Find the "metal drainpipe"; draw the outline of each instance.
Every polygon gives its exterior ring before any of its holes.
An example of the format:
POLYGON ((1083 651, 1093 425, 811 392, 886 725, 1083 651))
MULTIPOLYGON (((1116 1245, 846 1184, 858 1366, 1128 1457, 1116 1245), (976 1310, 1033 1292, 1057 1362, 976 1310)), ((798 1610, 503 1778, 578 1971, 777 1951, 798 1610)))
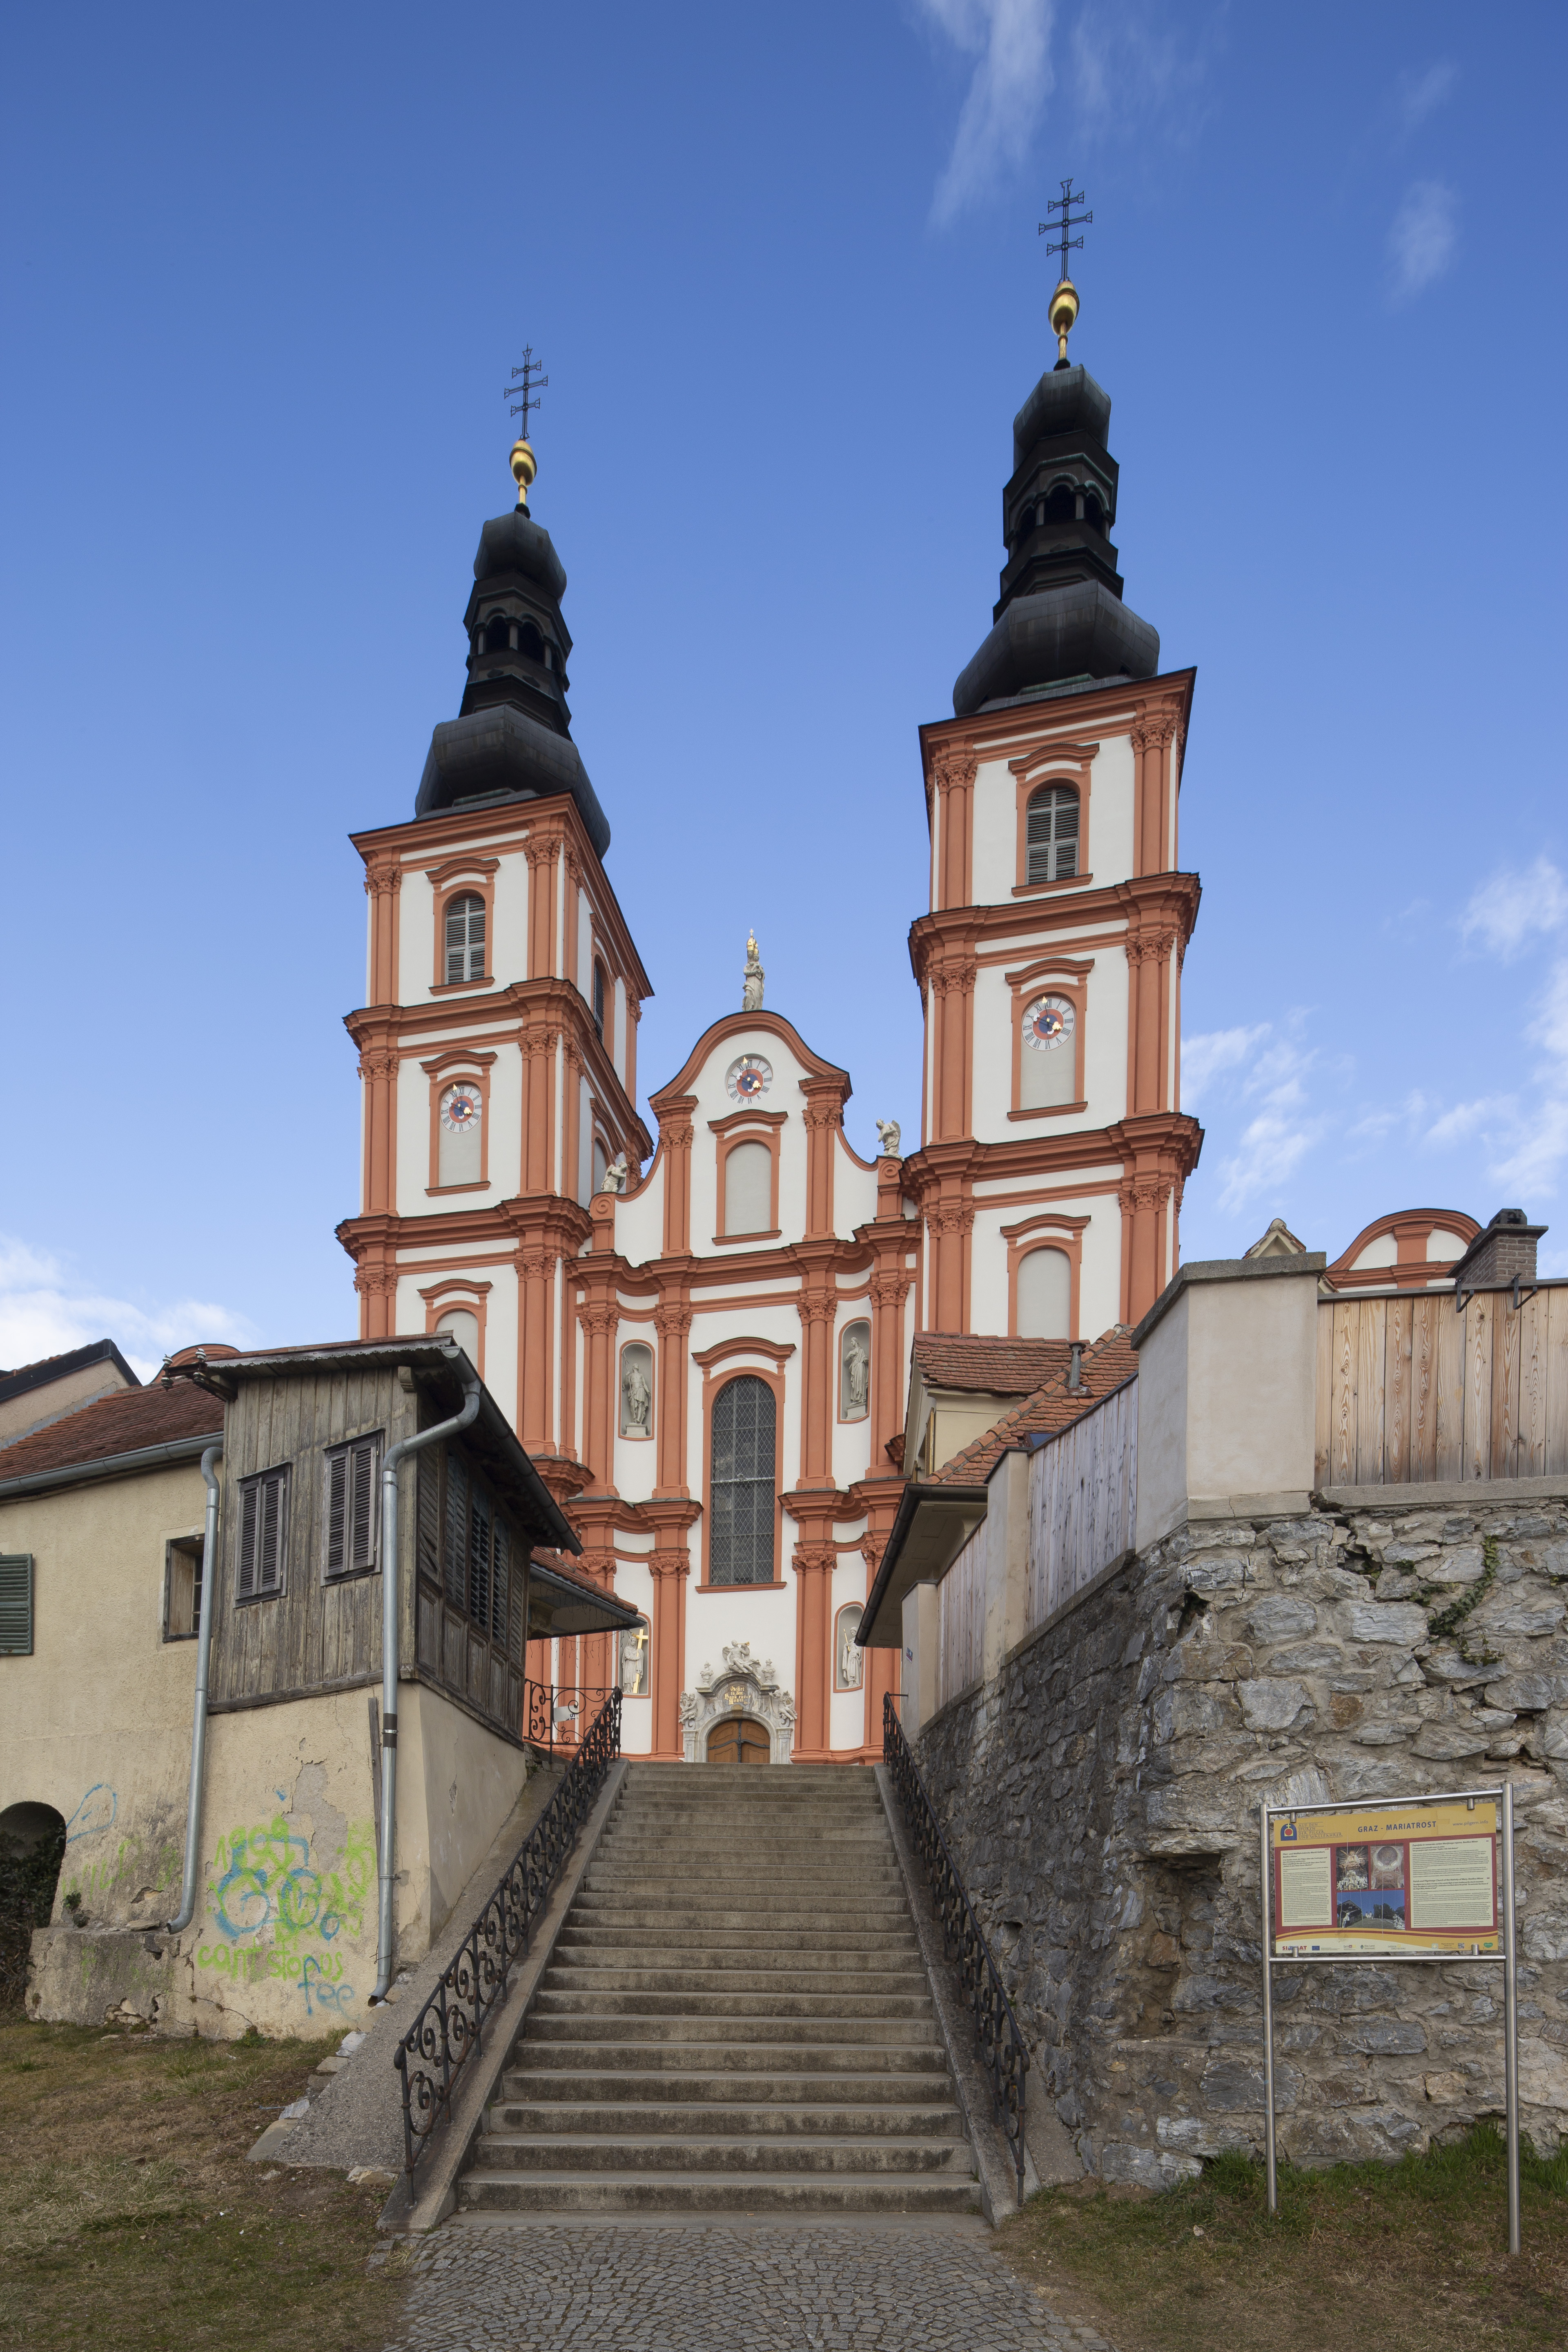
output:
POLYGON ((458 1414, 412 1437, 396 1442, 386 1451, 382 1466, 382 1559, 384 1612, 383 1633, 384 1661, 382 1715, 382 1798, 378 1867, 379 1885, 377 1977, 369 2002, 377 2003, 385 2000, 394 1968, 394 1910, 398 1669, 400 1662, 400 1604, 398 1562, 398 1468, 404 1457, 467 1428, 477 1416, 481 1392, 481 1382, 459 1355, 465 1401, 458 1414))
POLYGON ((190 1924, 195 1907, 199 1863, 202 1800, 204 1790, 211 1626, 214 1613, 219 1486, 214 1465, 223 1456, 222 1444, 214 1444, 204 1450, 199 1466, 207 1489, 203 1550, 202 1588, 197 1633, 197 1655, 184 1865, 179 1915, 164 1923, 167 1933, 178 1933, 190 1924))

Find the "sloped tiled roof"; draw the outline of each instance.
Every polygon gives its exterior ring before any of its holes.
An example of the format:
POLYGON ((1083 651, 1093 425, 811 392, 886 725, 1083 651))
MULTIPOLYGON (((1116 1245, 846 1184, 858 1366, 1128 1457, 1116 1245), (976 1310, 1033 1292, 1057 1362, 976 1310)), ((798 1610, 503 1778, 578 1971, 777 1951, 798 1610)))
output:
POLYGON ((139 1378, 112 1340, 106 1339, 0 1372, 0 1402, 48 1385, 97 1363, 112 1364, 129 1388, 141 1386, 139 1378))
POLYGON ((1064 1366, 985 1432, 937 1470, 926 1483, 973 1486, 982 1485, 1005 1451, 1035 1437, 1057 1433, 1102 1401, 1110 1392, 1138 1371, 1138 1360, 1128 1327, 1114 1326, 1083 1351, 1080 1369, 1081 1386, 1076 1391, 1068 1391, 1067 1343, 1003 1343, 1010 1345, 1047 1345, 1059 1349, 1064 1366))
POLYGON ((167 1391, 159 1383, 115 1392, 88 1404, 0 1451, 0 1482, 104 1459, 187 1438, 221 1434, 224 1424, 224 1403, 187 1381, 179 1381, 167 1391))
POLYGON ((1024 1396, 1035 1392, 1058 1373, 1065 1374, 1070 1360, 1068 1341, 932 1333, 917 1336, 912 1343, 912 1358, 928 1388, 967 1391, 1024 1396))

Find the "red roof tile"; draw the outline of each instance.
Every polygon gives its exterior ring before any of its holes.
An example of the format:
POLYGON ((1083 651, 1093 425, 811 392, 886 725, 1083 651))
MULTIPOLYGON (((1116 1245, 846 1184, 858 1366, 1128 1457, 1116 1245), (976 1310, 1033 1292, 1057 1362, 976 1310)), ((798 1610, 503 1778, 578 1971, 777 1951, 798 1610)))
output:
MULTIPOLYGON (((1066 1368, 1041 1386, 935 1472, 929 1483, 980 1486, 1008 1447, 1022 1445, 1031 1437, 1057 1433, 1101 1402, 1109 1393, 1138 1371, 1138 1360, 1128 1327, 1114 1326, 1082 1353, 1079 1390, 1068 1391, 1066 1368)), ((1058 1346, 1066 1356, 1066 1343, 1008 1343, 1058 1346)))
POLYGON ((919 1335, 912 1342, 912 1357, 927 1386, 1022 1396, 1035 1391, 1069 1365, 1069 1347, 1067 1341, 933 1333, 919 1335))
POLYGON ((67 1415, 0 1451, 0 1481, 60 1469, 194 1436, 221 1434, 224 1423, 223 1402, 183 1380, 166 1391, 159 1383, 115 1392, 67 1415))

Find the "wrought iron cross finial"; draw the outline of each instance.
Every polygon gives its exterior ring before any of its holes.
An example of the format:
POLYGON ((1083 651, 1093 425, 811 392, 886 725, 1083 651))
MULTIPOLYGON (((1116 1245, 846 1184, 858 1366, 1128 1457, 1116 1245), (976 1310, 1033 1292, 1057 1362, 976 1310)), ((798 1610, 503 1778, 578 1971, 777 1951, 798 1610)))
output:
POLYGON ((531 345, 525 346, 522 365, 511 369, 510 381, 503 388, 503 396, 509 400, 510 415, 521 415, 522 422, 520 431, 520 438, 526 440, 528 436, 528 417, 531 410, 537 410, 541 404, 532 387, 545 388, 549 378, 541 373, 531 345), (521 401, 513 401, 511 395, 518 389, 516 381, 521 377, 521 401))
POLYGON ((1084 247, 1083 236, 1068 237, 1068 228, 1093 222, 1092 212, 1072 214, 1072 204, 1083 202, 1083 192, 1073 193, 1070 176, 1059 182, 1063 191, 1062 198, 1047 201, 1047 213, 1060 212, 1060 223, 1047 222, 1039 225, 1038 234, 1052 236, 1052 245, 1048 249, 1060 254, 1060 279, 1068 278, 1068 258, 1069 248, 1084 247))

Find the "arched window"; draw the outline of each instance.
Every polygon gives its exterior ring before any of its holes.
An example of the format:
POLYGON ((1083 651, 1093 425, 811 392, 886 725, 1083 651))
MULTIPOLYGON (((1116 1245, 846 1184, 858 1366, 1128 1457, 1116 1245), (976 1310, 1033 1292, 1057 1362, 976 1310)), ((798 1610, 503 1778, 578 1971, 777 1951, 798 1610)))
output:
POLYGON ((484 630, 483 649, 488 655, 509 650, 510 632, 508 620, 504 614, 497 614, 490 618, 484 630))
POLYGON ((540 629, 531 622, 523 622, 519 633, 519 649, 521 654, 540 664, 543 663, 545 656, 544 640, 540 629))
POLYGON ((454 1307, 446 1311, 437 1320, 437 1330, 452 1338, 464 1351, 472 1366, 478 1370, 479 1363, 479 1325, 477 1314, 470 1307, 454 1307))
POLYGON ((606 979, 603 964, 595 959, 593 969, 593 1014, 595 1029, 601 1043, 604 1043, 606 989, 606 979))
POLYGON ((1076 503, 1074 491, 1068 485, 1058 483, 1050 492, 1046 501, 1045 519, 1047 523, 1060 523, 1074 520, 1076 503))
POLYGON ((1043 787, 1030 796, 1026 816, 1027 883, 1053 881, 1075 876, 1079 871, 1079 801, 1077 790, 1069 785, 1055 784, 1043 787))
POLYGON ((768 1144, 747 1140, 732 1147, 725 1159, 723 1172, 723 1232, 726 1236, 765 1233, 772 1229, 773 1155, 768 1144))
POLYGON ((1084 519, 1094 530, 1103 533, 1107 527, 1104 510, 1099 499, 1091 494, 1086 496, 1084 502, 1084 519))
POLYGON ((774 1580, 773 1552, 775 1509, 775 1399, 769 1383, 752 1375, 742 1375, 724 1384, 712 1406, 709 1583, 728 1586, 770 1584, 774 1580))
POLYGON ((1018 1263, 1016 1281, 1017 1336, 1021 1338, 1060 1339, 1070 1339, 1071 1271, 1068 1255, 1059 1249, 1046 1247, 1031 1251, 1018 1263))
POLYGON ((445 967, 447 985, 485 978, 485 908, 483 899, 476 895, 462 895, 448 903, 445 921, 445 967))

